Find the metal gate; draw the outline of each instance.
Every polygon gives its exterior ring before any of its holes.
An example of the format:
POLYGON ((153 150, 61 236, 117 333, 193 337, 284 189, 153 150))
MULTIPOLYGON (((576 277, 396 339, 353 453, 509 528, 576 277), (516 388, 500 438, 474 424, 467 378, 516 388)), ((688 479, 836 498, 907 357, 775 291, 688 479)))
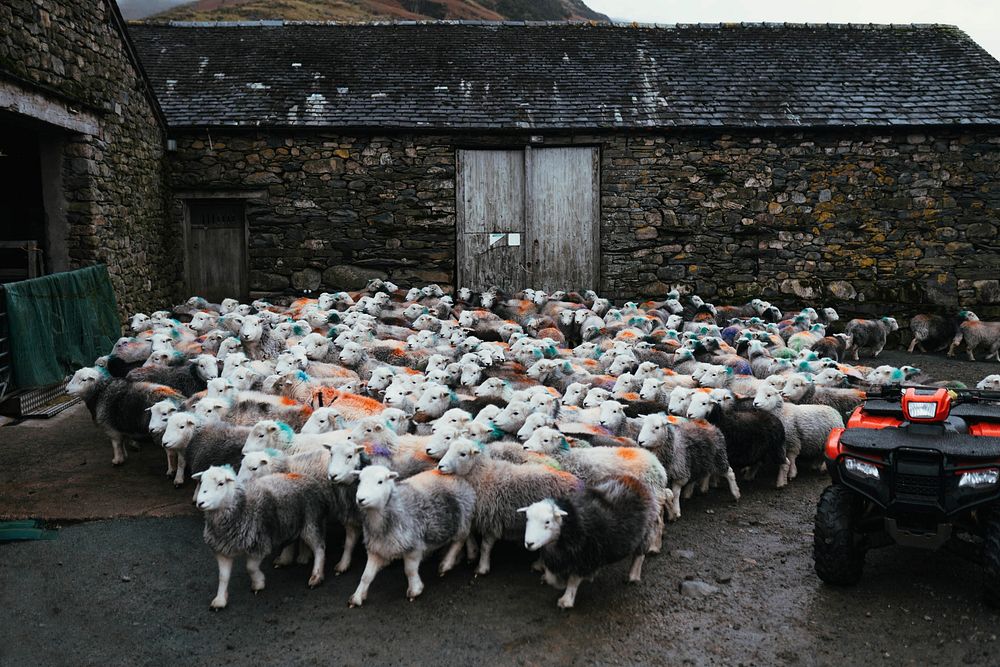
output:
POLYGON ((560 147, 517 150, 459 150, 457 158, 458 285, 480 291, 494 285, 508 291, 531 287, 548 291, 598 289, 600 257, 599 244, 599 150, 594 147, 560 147))
POLYGON ((188 201, 188 238, 187 260, 188 289, 191 294, 200 296, 217 303, 227 297, 246 298, 248 294, 247 237, 243 202, 239 200, 223 200, 205 199, 188 201))

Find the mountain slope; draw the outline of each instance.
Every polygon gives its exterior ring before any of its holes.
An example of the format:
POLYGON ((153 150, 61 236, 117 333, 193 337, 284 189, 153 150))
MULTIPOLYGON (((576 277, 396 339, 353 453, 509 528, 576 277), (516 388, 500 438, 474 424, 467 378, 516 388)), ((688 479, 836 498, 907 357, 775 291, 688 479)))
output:
POLYGON ((593 11, 581 0, 198 0, 154 16, 158 20, 199 21, 232 21, 270 19, 310 21, 432 20, 445 19, 485 20, 585 20, 608 21, 608 17, 593 11))

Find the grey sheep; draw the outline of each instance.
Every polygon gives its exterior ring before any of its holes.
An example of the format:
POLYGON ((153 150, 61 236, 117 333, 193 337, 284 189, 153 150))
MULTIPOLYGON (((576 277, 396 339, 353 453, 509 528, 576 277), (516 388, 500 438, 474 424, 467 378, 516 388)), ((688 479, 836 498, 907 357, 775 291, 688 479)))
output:
POLYGON ((184 398, 179 392, 167 386, 142 382, 133 383, 119 378, 114 378, 103 368, 88 367, 77 370, 65 389, 70 394, 82 398, 97 425, 110 437, 113 450, 113 465, 122 465, 127 457, 124 445, 128 440, 149 440, 149 408, 161 400, 170 399, 180 403, 184 398))
POLYGON ((191 396, 206 389, 208 381, 218 377, 219 373, 218 362, 212 355, 202 354, 177 366, 163 366, 157 365, 145 366, 131 370, 126 376, 127 380, 134 382, 150 382, 170 386, 186 396, 191 396))
POLYGON ((524 529, 524 519, 517 514, 517 509, 547 497, 563 497, 583 486, 582 481, 572 474, 541 465, 520 465, 491 458, 488 450, 467 439, 454 440, 436 468, 442 475, 454 475, 464 478, 472 485, 476 495, 473 528, 480 535, 482 542, 476 574, 485 576, 491 569, 490 557, 493 546, 500 539, 518 539, 524 529))
POLYGON ((958 345, 964 341, 966 345, 967 354, 969 361, 975 361, 974 352, 978 347, 986 347, 986 360, 993 358, 1000 362, 1000 322, 982 322, 976 314, 970 311, 962 311, 958 315, 965 319, 959 327, 959 331, 953 340, 948 352, 948 356, 954 356, 954 352, 958 345))
POLYGON ((908 352, 913 353, 917 346, 923 352, 938 352, 947 348, 959 331, 959 320, 946 318, 940 315, 926 314, 919 314, 910 319, 910 329, 913 336, 908 348, 908 352))
POLYGON ((184 478, 181 472, 186 469, 193 478, 196 473, 202 472, 213 466, 229 465, 236 469, 242 460, 242 450, 251 429, 245 426, 237 426, 214 420, 207 419, 188 412, 177 412, 169 417, 162 438, 162 445, 169 450, 177 452, 178 462, 178 478, 175 478, 175 487, 182 485, 184 478))
POLYGON ((319 585, 324 577, 326 528, 328 512, 327 500, 321 483, 311 477, 294 474, 269 475, 239 485, 231 466, 213 466, 199 474, 200 486, 196 504, 204 512, 205 524, 203 535, 206 543, 214 552, 218 563, 219 577, 217 593, 210 606, 216 610, 226 608, 228 601, 228 586, 234 559, 245 554, 252 590, 256 592, 265 589, 265 577, 260 568, 261 561, 282 544, 291 540, 302 539, 315 554, 314 563, 308 583, 311 588, 319 585))
POLYGON ((852 349, 855 360, 859 359, 859 353, 863 350, 872 350, 872 356, 877 358, 885 347, 888 335, 899 328, 896 320, 891 317, 883 317, 877 320, 851 319, 845 327, 845 333, 852 337, 852 349))
POLYGON ((372 465, 352 474, 358 478, 357 503, 362 515, 367 561, 360 583, 348 602, 351 607, 361 606, 365 601, 369 587, 379 571, 395 560, 402 558, 408 583, 407 596, 411 600, 421 594, 424 586, 419 574, 420 563, 426 555, 446 545, 450 545, 439 567, 439 573, 443 575, 452 569, 471 529, 476 496, 472 486, 461 478, 448 477, 429 471, 397 483, 398 474, 381 465, 372 465))
POLYGON ((837 410, 845 421, 849 418, 850 414, 866 400, 865 392, 854 389, 844 389, 821 386, 817 385, 811 376, 796 373, 788 375, 781 390, 782 397, 792 403, 801 404, 827 405, 837 410))
POLYGON ((601 567, 632 556, 629 582, 640 582, 642 564, 654 537, 659 513, 659 506, 648 486, 629 476, 614 476, 569 495, 545 499, 517 510, 526 516, 524 544, 529 551, 540 551, 545 574, 543 579, 553 587, 566 589, 557 604, 561 608, 568 609, 574 606, 577 589, 584 579, 591 579, 601 567))

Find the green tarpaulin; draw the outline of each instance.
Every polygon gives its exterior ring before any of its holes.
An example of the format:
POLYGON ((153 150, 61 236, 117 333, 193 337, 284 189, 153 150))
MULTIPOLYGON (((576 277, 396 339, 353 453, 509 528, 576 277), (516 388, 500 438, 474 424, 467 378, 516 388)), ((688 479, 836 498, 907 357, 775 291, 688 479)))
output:
POLYGON ((92 365, 97 357, 109 353, 120 333, 116 302, 106 266, 98 265, 82 269, 4 285, 13 371, 14 388, 26 388, 58 383, 79 367, 92 365))

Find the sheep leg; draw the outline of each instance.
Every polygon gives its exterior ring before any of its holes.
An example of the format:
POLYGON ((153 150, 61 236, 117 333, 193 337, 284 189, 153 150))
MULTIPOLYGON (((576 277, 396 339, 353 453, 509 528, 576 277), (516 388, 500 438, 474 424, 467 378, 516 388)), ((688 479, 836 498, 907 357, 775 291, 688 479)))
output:
MULTIPOLYGON (((655 554, 659 554, 662 549, 663 540, 664 522, 663 514, 666 510, 666 502, 663 506, 657 516, 657 525, 648 552, 655 554)), ((670 502, 669 498, 667 502, 670 502)))
POLYGON ((918 345, 919 341, 916 337, 913 337, 908 347, 908 353, 913 353, 916 346, 918 345))
POLYGON ((290 565, 294 560, 294 555, 295 543, 293 542, 284 547, 279 555, 275 560, 273 565, 275 569, 290 565))
POLYGON ((761 467, 761 463, 757 463, 744 469, 744 473, 743 477, 747 480, 750 481, 754 480, 759 471, 761 467))
POLYGON ((175 453, 176 468, 176 472, 174 476, 174 488, 180 488, 184 483, 184 475, 186 467, 186 459, 185 452, 182 450, 175 453))
POLYGON ((170 477, 175 475, 177 467, 177 453, 175 450, 165 449, 167 461, 167 467, 166 476, 170 477))
POLYGON ((959 344, 962 342, 963 338, 962 333, 954 337, 948 349, 947 356, 951 357, 955 356, 955 351, 959 344))
POLYGON ((725 476, 728 483, 731 495, 735 501, 739 501, 741 496, 740 490, 737 483, 735 474, 731 467, 728 467, 725 476))
POLYGON ((779 466, 778 477, 777 476, 776 488, 782 488, 786 486, 788 482, 788 478, 790 467, 790 463, 787 458, 786 458, 784 463, 779 466))
POLYGON ((124 436, 119 433, 115 432, 110 434, 111 442, 113 450, 113 456, 112 465, 117 466, 122 465, 125 461, 127 457, 123 444, 124 436))
POLYGON ((667 517, 672 521, 679 519, 681 515, 680 501, 681 499, 681 492, 687 480, 680 482, 675 482, 672 486, 672 491, 673 495, 671 504, 672 510, 667 517))
POLYGON ((256 593, 265 588, 265 576, 260 567, 263 557, 250 557, 248 554, 246 568, 251 580, 251 590, 256 593))
POLYGON ((295 560, 296 564, 303 565, 307 565, 313 557, 313 551, 307 543, 304 538, 300 538, 298 545, 298 549, 297 556, 295 560))
POLYGON ((497 538, 491 535, 483 535, 480 552, 479 564, 475 571, 476 575, 485 575, 489 573, 491 568, 491 552, 497 538))
POLYGON ((226 608, 228 600, 228 587, 233 565, 234 559, 217 552, 216 556, 218 565, 219 575, 217 594, 210 604, 210 608, 216 610, 226 608))
POLYGON ((967 345, 967 352, 968 360, 973 362, 977 360, 975 358, 974 356, 973 347, 969 345, 967 345))
POLYGON ((350 568, 353 552, 356 546, 359 536, 360 531, 358 526, 351 524, 345 524, 345 538, 342 557, 335 567, 335 576, 345 572, 350 568))
POLYGON ((692 498, 695 488, 695 482, 686 482, 683 488, 682 494, 682 498, 686 500, 692 498))
POLYGON ((479 551, 479 548, 475 538, 471 534, 465 542, 466 556, 467 561, 470 563, 477 560, 479 551))
POLYGON ((644 554, 637 554, 634 558, 629 573, 628 581, 631 583, 637 583, 641 581, 641 572, 644 560, 644 554))
MULTIPOLYGON (((325 536, 315 529, 310 529, 303 535, 302 539, 305 543, 304 548, 312 550, 313 556, 313 565, 310 577, 308 581, 308 587, 314 588, 322 583, 325 577, 325 536)), ((300 549, 300 552, 305 549, 300 549)))
POLYGON ((367 596, 368 590, 372 582, 378 573, 387 563, 381 558, 369 552, 366 566, 358 586, 348 602, 350 608, 362 606, 367 596))
POLYGON ((698 490, 700 494, 705 494, 709 491, 709 487, 711 479, 711 475, 706 474, 700 481, 698 485, 698 490))
POLYGON ((422 593, 424 586, 419 574, 419 568, 423 554, 421 551, 415 551, 407 554, 403 557, 404 563, 404 572, 408 581, 407 597, 411 602, 422 593))
POLYGON ((445 556, 442 560, 439 567, 439 575, 443 576, 452 569, 453 569, 464 544, 464 540, 455 540, 450 546, 445 556))
POLYGON ((579 586, 583 580, 580 576, 574 575, 570 575, 567 581, 567 585, 563 596, 558 599, 557 606, 560 608, 565 609, 569 609, 574 606, 576 593, 579 586))

